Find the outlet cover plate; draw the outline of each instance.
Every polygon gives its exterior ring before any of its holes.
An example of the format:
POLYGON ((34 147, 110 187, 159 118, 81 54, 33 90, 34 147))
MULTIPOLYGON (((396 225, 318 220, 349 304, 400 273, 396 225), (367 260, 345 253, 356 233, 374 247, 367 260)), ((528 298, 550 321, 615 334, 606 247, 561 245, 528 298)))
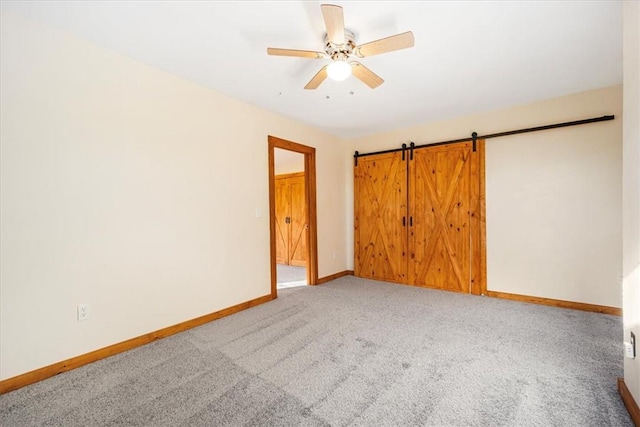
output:
POLYGON ((90 305, 88 304, 79 304, 77 307, 77 320, 80 321, 84 321, 89 319, 90 311, 90 305))
POLYGON ((632 343, 628 342, 624 342, 624 347, 625 357, 628 358, 633 359, 634 357, 633 347, 632 343))

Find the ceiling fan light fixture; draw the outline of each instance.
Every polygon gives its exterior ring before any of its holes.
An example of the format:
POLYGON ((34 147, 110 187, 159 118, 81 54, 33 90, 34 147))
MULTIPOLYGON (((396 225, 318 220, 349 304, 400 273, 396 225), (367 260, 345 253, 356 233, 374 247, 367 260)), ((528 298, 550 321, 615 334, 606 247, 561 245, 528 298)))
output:
POLYGON ((348 78, 352 73, 352 69, 350 64, 343 60, 337 60, 328 65, 327 69, 327 73, 328 77, 335 81, 342 81, 348 78))
POLYGON ((354 32, 344 27, 344 18, 342 6, 323 3, 320 7, 323 16, 326 32, 323 37, 324 52, 292 49, 272 48, 267 48, 267 55, 285 56, 314 59, 331 58, 332 62, 322 67, 303 88, 307 90, 314 90, 328 78, 337 81, 344 81, 352 75, 372 89, 379 87, 385 81, 364 65, 357 61, 352 57, 363 58, 412 47, 414 46, 414 38, 413 33, 409 31, 362 44, 356 45, 354 32))

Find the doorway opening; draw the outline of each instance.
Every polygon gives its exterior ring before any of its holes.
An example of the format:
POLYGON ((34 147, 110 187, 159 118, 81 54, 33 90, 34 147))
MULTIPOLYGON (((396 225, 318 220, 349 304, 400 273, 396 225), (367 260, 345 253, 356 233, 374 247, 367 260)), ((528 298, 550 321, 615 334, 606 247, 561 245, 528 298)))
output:
POLYGON ((297 286, 317 284, 317 228, 316 215, 315 148, 269 136, 269 182, 271 269, 271 294, 277 298, 277 290, 297 286))
POLYGON ((306 212, 304 168, 304 155, 296 152, 275 148, 275 202, 276 278, 278 289, 307 285, 306 279, 307 243, 306 228, 308 228, 305 212, 306 212))

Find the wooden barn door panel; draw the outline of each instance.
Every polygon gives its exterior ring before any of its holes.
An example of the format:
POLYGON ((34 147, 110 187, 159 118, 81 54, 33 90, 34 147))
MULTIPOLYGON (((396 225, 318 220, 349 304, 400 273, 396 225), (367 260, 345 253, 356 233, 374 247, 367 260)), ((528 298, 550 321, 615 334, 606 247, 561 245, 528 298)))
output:
POLYGON ((289 248, 290 260, 290 265, 301 266, 306 266, 307 240, 307 227, 305 203, 305 186, 304 177, 289 178, 290 200, 290 204, 291 208, 290 215, 291 220, 290 225, 290 244, 289 248))
POLYGON ((290 210, 289 206, 290 194, 289 187, 285 179, 275 179, 275 198, 276 252, 276 263, 281 264, 288 264, 289 252, 290 228, 287 219, 290 210))
POLYGON ((476 168, 472 168, 472 161, 476 161, 472 151, 471 142, 452 145, 414 150, 414 158, 409 167, 409 192, 411 224, 409 230, 409 283, 414 285, 469 293, 471 278, 471 237, 472 230, 471 215, 475 210, 471 193, 473 180, 472 173, 476 168))
POLYGON ((275 176, 275 183, 276 249, 276 263, 281 264, 300 266, 306 266, 307 242, 308 229, 307 222, 307 214, 305 200, 305 193, 306 189, 304 175, 300 173, 275 176))
POLYGON ((406 161, 402 159, 402 152, 360 157, 354 173, 355 182, 355 276, 402 283, 407 279, 407 229, 406 225, 407 205, 407 172, 406 161))

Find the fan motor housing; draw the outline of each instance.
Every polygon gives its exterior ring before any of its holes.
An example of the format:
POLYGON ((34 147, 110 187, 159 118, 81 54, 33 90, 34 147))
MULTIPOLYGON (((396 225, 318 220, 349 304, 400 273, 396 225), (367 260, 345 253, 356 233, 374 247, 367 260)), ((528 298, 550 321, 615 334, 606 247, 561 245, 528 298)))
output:
POLYGON ((341 58, 347 57, 352 54, 355 47, 355 36, 353 32, 345 28, 345 44, 335 44, 329 41, 328 34, 325 33, 323 38, 326 54, 334 60, 341 58))

